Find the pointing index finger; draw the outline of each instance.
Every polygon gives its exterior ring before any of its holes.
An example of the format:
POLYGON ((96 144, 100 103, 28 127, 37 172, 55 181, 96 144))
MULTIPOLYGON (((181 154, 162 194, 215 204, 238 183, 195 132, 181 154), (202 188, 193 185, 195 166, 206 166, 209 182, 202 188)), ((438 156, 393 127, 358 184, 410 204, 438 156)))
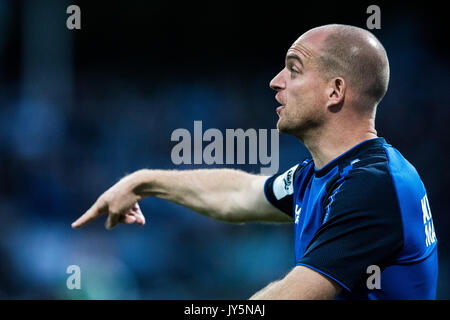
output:
POLYGON ((72 228, 78 228, 83 226, 93 220, 101 216, 106 213, 107 213, 107 205, 105 204, 100 205, 99 201, 96 201, 92 207, 88 210, 74 222, 71 224, 72 228))

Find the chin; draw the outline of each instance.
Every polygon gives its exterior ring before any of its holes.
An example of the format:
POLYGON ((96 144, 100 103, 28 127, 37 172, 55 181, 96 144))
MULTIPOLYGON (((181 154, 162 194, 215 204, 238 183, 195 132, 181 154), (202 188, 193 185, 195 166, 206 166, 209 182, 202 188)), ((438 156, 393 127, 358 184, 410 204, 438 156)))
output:
POLYGON ((292 135, 298 138, 302 141, 305 134, 311 129, 307 124, 293 123, 285 123, 281 121, 278 121, 276 126, 279 133, 287 134, 292 135))
POLYGON ((284 122, 280 120, 282 119, 279 119, 276 126, 277 130, 281 133, 286 133, 288 134, 292 132, 292 131, 288 124, 282 123, 284 122))

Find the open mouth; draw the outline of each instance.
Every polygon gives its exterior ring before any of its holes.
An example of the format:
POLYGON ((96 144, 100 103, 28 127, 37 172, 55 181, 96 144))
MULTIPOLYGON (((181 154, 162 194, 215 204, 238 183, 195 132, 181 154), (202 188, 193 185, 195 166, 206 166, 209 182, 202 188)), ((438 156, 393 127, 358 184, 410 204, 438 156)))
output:
POLYGON ((284 109, 285 105, 282 100, 280 96, 281 95, 279 91, 275 96, 276 101, 279 103, 280 103, 280 105, 276 110, 277 114, 280 115, 281 111, 284 109))

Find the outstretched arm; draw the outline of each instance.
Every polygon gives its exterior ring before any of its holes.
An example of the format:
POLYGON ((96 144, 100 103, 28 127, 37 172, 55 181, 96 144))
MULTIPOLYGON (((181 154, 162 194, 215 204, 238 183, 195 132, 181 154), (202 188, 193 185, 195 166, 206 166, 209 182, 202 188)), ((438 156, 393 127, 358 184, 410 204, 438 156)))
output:
POLYGON ((108 229, 113 227, 118 223, 132 223, 145 224, 145 219, 137 203, 147 196, 158 197, 184 206, 204 215, 220 220, 231 222, 262 221, 281 222, 289 222, 293 219, 274 207, 266 200, 264 193, 264 183, 267 177, 250 174, 239 170, 225 169, 173 170, 153 170, 143 169, 126 176, 100 196, 90 209, 71 225, 76 229, 105 214, 109 214, 106 223, 108 229))

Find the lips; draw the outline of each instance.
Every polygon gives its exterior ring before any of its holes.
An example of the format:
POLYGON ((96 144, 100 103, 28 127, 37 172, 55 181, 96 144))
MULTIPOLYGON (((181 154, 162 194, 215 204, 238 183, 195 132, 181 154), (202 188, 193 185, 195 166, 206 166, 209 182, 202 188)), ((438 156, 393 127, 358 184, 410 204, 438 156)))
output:
POLYGON ((275 97, 275 98, 279 104, 280 103, 282 105, 284 105, 285 104, 281 98, 281 92, 278 92, 275 97))
POLYGON ((276 110, 276 111, 279 116, 281 112, 284 108, 284 106, 279 106, 276 110))
POLYGON ((281 98, 281 96, 280 92, 278 92, 275 97, 276 101, 282 105, 280 106, 276 109, 277 114, 280 115, 281 111, 283 110, 285 106, 284 106, 285 104, 281 98))

